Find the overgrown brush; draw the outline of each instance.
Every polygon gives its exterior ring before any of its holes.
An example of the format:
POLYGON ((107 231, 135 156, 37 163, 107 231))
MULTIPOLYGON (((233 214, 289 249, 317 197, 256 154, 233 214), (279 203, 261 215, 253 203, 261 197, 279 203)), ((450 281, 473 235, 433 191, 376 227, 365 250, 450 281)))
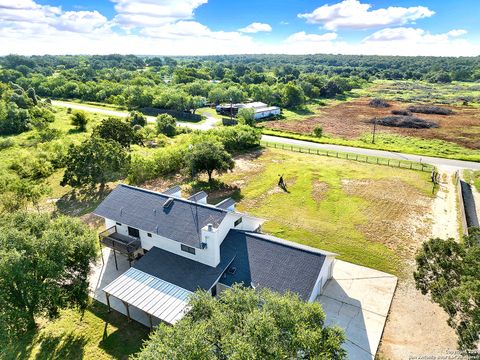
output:
POLYGON ((418 129, 435 128, 439 127, 437 123, 432 121, 422 119, 412 116, 391 115, 393 116, 389 116, 381 118, 375 118, 369 121, 371 123, 375 123, 379 125, 391 127, 408 128, 418 129))
POLYGON ((432 114, 445 115, 449 115, 453 113, 454 112, 450 109, 443 107, 431 105, 416 105, 414 106, 410 106, 407 108, 410 112, 415 113, 432 114))

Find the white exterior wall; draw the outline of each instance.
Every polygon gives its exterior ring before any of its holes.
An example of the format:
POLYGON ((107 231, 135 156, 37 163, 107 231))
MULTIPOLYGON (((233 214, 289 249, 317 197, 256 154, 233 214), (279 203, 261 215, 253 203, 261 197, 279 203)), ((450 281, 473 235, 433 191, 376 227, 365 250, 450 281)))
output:
POLYGON ((259 119, 265 118, 271 116, 280 115, 281 111, 281 109, 273 109, 271 110, 255 112, 254 118, 258 120, 259 119))
POLYGON ((324 262, 311 295, 309 301, 310 302, 314 302, 321 293, 326 282, 332 277, 332 273, 335 260, 335 256, 331 255, 327 255, 324 262))
MULTIPOLYGON (((159 248, 190 259, 213 267, 217 266, 220 260, 219 244, 215 235, 216 231, 212 234, 208 234, 209 238, 205 249, 195 248, 195 255, 181 250, 181 243, 161 236, 152 232, 152 237, 148 236, 146 231, 139 229, 142 249, 149 250, 154 246, 159 248)), ((109 228, 116 225, 117 231, 119 234, 128 235, 128 224, 117 225, 115 221, 109 219, 105 219, 106 228, 109 228)), ((202 229, 201 235, 205 237, 206 232, 202 229)))

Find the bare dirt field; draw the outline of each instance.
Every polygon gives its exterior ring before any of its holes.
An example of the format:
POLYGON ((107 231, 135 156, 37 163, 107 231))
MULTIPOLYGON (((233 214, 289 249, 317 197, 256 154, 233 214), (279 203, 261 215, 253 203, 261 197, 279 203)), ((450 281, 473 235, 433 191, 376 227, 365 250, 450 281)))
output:
MULTIPOLYGON (((369 122, 372 118, 390 116, 392 110, 405 109, 414 103, 409 103, 390 101, 391 107, 385 108, 375 108, 368 105, 371 98, 360 98, 352 101, 342 102, 326 107, 319 108, 320 114, 304 120, 292 121, 281 120, 262 123, 265 127, 276 130, 282 130, 311 135, 316 126, 322 126, 326 134, 336 137, 348 139, 355 139, 366 133, 371 133, 373 125, 369 122)), ((438 123, 440 127, 431 129, 418 129, 396 128, 381 126, 377 128, 380 132, 412 136, 427 139, 438 139, 452 142, 471 149, 480 149, 480 109, 465 107, 444 106, 454 111, 452 115, 415 114, 416 117, 438 123)))

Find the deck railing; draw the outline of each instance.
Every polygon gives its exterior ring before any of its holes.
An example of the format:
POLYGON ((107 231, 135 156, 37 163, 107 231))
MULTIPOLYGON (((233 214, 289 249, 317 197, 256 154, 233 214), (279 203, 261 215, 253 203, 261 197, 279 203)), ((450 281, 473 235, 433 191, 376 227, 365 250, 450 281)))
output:
POLYGON ((140 239, 136 238, 117 233, 116 225, 110 228, 103 231, 99 234, 100 242, 104 245, 117 251, 121 253, 128 254, 134 253, 136 251, 140 248, 141 244, 140 239))

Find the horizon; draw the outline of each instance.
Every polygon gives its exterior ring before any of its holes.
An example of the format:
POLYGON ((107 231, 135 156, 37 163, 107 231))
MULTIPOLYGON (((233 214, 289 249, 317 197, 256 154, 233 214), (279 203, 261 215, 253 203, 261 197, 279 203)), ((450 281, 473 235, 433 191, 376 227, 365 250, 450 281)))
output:
POLYGON ((88 0, 77 3, 64 0, 20 0, 13 5, 6 0, 0 0, 0 55, 102 55, 113 54, 147 56, 283 55, 351 55, 473 57, 480 56, 480 31, 477 14, 480 10, 480 3, 467 0, 457 2, 425 0, 349 0, 315 1, 300 0, 295 2, 268 0, 259 2, 251 0, 235 3, 219 0, 88 0))

